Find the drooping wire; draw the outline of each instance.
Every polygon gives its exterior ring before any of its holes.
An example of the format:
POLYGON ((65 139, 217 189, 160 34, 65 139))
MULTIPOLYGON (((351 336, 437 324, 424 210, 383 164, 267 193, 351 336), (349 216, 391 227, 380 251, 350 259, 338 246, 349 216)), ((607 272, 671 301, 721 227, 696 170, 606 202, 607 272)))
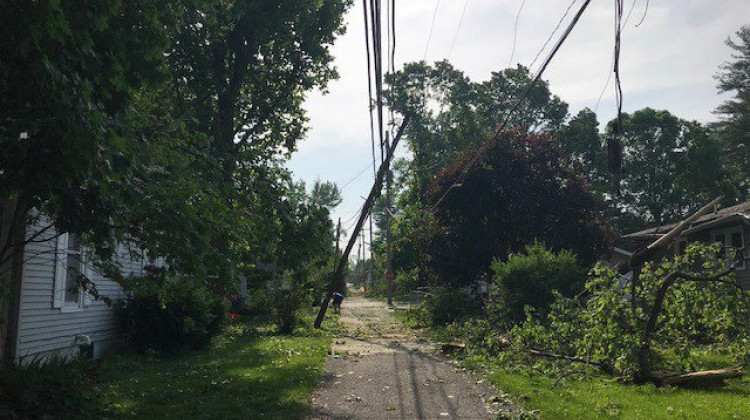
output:
POLYGON ((368 16, 367 0, 363 0, 364 23, 365 33, 366 52, 367 62, 367 72, 368 94, 368 109, 370 128, 370 136, 372 152, 372 159, 373 177, 376 177, 376 166, 375 141, 374 128, 373 106, 372 83, 372 66, 370 52, 370 42, 368 16))
POLYGON ((650 1, 648 0, 646 0, 646 4, 643 15, 642 16, 640 20, 636 25, 635 23, 635 27, 639 27, 644 21, 648 13, 649 9, 649 5, 650 1))
POLYGON ((516 48, 517 40, 518 25, 522 11, 527 0, 522 0, 521 4, 516 15, 514 26, 513 41, 511 53, 507 67, 511 67, 515 52, 516 48))
POLYGON ((396 38, 396 21, 395 8, 396 2, 395 0, 391 0, 391 35, 392 39, 391 48, 391 73, 395 73, 395 60, 396 38))
MULTIPOLYGON (((594 108, 594 113, 596 113, 600 104, 604 94, 609 86, 613 72, 609 69, 614 69, 614 61, 615 59, 613 50, 613 53, 610 66, 608 68, 607 77, 598 98, 594 108)), ((621 26, 621 35, 626 29, 627 23, 631 16, 635 6, 638 0, 634 0, 631 4, 631 6, 625 19, 621 26)))
POLYGON ((474 157, 464 167, 459 175, 444 192, 438 200, 431 206, 430 211, 434 210, 445 198, 449 192, 460 183, 471 168, 483 154, 486 148, 497 140, 505 128, 512 115, 519 107, 526 97, 541 78, 544 72, 580 19, 592 0, 584 0, 584 2, 544 61, 542 65, 531 82, 522 93, 513 106, 510 108, 490 139, 484 143, 480 145, 474 157))
POLYGON ((426 60, 429 47, 433 31, 440 2, 440 0, 437 0, 433 14, 431 23, 430 28, 427 39, 423 56, 423 60, 426 60))
POLYGON ((564 14, 558 22, 556 26, 550 34, 540 50, 538 52, 533 60, 529 66, 529 69, 533 68, 534 65, 556 33, 565 19, 568 15, 572 8, 578 0, 573 0, 569 5, 566 10, 564 14))
POLYGON ((372 165, 369 164, 365 167, 359 172, 340 187, 339 186, 339 190, 342 190, 351 184, 355 181, 367 171, 372 165))
POLYGON ((447 56, 447 60, 450 60, 452 53, 454 49, 457 38, 463 21, 467 8, 469 1, 470 0, 465 0, 461 15, 460 16, 458 24, 447 56))
POLYGON ((620 75, 620 62, 621 42, 623 7, 623 0, 615 0, 616 19, 615 34, 615 53, 614 68, 615 84, 617 112, 618 128, 621 128, 623 100, 622 95, 622 89, 620 75))
POLYGON ((623 0, 615 0, 615 35, 614 58, 615 91, 617 111, 616 121, 613 125, 611 135, 607 137, 607 164, 609 171, 612 175, 613 189, 614 193, 619 196, 620 192, 620 177, 622 170, 622 153, 623 149, 621 135, 623 131, 622 122, 622 104, 623 100, 620 76, 620 59, 623 7, 623 0))
POLYGON ((373 41, 375 70, 376 101, 378 121, 378 136, 380 144, 381 164, 384 162, 385 154, 386 153, 383 135, 383 113, 382 90, 383 73, 382 60, 382 36, 381 13, 381 0, 371 0, 371 11, 372 23, 371 28, 373 41))

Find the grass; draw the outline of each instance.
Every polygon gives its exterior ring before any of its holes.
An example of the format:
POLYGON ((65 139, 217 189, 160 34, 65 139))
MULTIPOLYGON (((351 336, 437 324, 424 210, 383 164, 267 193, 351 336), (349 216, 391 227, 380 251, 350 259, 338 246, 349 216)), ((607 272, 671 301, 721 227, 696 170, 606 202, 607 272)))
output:
POLYGON ((657 388, 651 385, 639 386, 619 383, 603 378, 593 377, 582 380, 566 380, 562 381, 541 375, 533 376, 526 373, 513 372, 496 365, 490 365, 490 372, 486 378, 498 388, 523 405, 526 410, 539 410, 539 419, 561 419, 565 418, 585 420, 590 419, 615 418, 636 420, 665 419, 697 420, 702 419, 750 419, 750 383, 747 379, 732 382, 728 387, 714 390, 688 390, 669 387, 657 388))
POLYGON ((331 334, 314 332, 310 330, 299 330, 292 336, 275 335, 268 324, 254 324, 245 320, 229 327, 207 350, 177 357, 164 357, 128 355, 115 356, 103 362, 103 376, 100 390, 107 417, 135 419, 299 419, 309 412, 311 394, 321 376, 331 334))

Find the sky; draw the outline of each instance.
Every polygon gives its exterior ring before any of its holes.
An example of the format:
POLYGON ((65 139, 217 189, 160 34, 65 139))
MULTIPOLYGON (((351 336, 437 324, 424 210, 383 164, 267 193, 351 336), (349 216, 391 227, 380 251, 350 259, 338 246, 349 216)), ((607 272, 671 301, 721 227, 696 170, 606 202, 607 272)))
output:
MULTIPOLYGON (((648 107, 665 109, 684 119, 707 122, 717 119, 711 112, 727 97, 718 95, 714 78, 720 64, 731 58, 731 49, 723 42, 744 24, 750 24, 750 3, 746 0, 625 0, 625 15, 633 10, 623 29, 621 43, 621 76, 625 113, 648 107)), ((448 58, 453 65, 475 81, 487 80, 491 73, 520 63, 529 66, 573 0, 495 0, 408 0, 396 3, 396 70, 405 63, 425 59, 430 63, 448 58)), ((311 129, 288 164, 296 179, 306 181, 309 188, 316 179, 335 182, 342 188, 343 203, 332 213, 334 221, 340 217, 345 227, 353 225, 356 215, 373 183, 372 159, 369 132, 367 77, 362 0, 356 0, 345 17, 347 30, 331 48, 340 78, 329 83, 326 94, 319 91, 311 92, 305 103, 311 129)), ((542 78, 549 81, 551 91, 569 104, 571 116, 586 107, 595 109, 600 95, 604 92, 596 113, 601 124, 615 117, 614 87, 611 82, 604 91, 605 82, 612 67, 614 36, 614 1, 593 0, 542 78)), ((577 0, 551 44, 555 43, 559 35, 583 2, 577 0)))

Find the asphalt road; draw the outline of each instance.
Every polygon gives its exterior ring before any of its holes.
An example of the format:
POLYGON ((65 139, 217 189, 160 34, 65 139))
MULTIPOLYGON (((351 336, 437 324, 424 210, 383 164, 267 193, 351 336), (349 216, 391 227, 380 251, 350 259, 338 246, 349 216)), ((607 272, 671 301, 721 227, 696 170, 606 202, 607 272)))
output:
POLYGON ((419 337, 393 319, 387 306, 383 303, 355 296, 344 300, 341 319, 346 328, 346 333, 336 338, 326 364, 326 372, 313 397, 313 413, 307 420, 398 420, 467 419, 477 420, 494 419, 499 411, 510 411, 510 407, 498 402, 491 402, 498 393, 478 376, 464 370, 451 361, 436 353, 433 344, 419 337))

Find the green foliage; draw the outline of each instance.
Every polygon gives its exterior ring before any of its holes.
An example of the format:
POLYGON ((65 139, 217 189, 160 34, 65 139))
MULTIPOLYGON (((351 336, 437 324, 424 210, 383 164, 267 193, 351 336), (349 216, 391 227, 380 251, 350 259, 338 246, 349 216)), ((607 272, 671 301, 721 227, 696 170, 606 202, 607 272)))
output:
MULTIPOLYGON (((624 173, 621 185, 621 196, 613 204, 634 214, 645 224, 660 224, 678 219, 684 215, 686 208, 697 208, 721 192, 731 197, 735 197, 734 186, 720 159, 722 151, 706 128, 697 122, 680 119, 669 112, 645 108, 630 114, 623 114, 623 169, 624 173)), ((611 131, 613 122, 607 127, 611 131)))
POLYGON ((268 286, 272 309, 273 318, 279 330, 283 334, 291 334, 300 321, 299 312, 304 302, 309 302, 310 290, 302 285, 305 283, 291 271, 286 271, 273 281, 269 282, 268 286))
POLYGON ((750 344, 750 309, 746 295, 733 284, 733 275, 721 275, 726 268, 724 259, 719 256, 719 248, 714 245, 691 244, 685 253, 657 264, 648 264, 642 269, 634 298, 629 295, 630 289, 623 289, 615 272, 603 266, 597 266, 586 285, 587 294, 580 299, 570 299, 559 294, 546 317, 536 317, 528 313, 526 322, 512 330, 510 335, 515 346, 525 349, 530 348, 585 358, 621 376, 629 377, 648 369, 686 370, 695 367, 696 361, 692 357, 695 351, 707 342, 719 344, 739 355, 746 353, 750 344), (654 330, 647 337, 648 321, 655 313, 657 317, 654 330), (667 291, 662 305, 658 298, 661 289, 667 291), (640 352, 645 349, 648 353, 645 366, 640 352), (701 280, 712 276, 719 276, 714 280, 701 280))
MULTIPOLYGON (((623 114, 622 124, 623 162, 623 173, 616 183, 607 167, 607 154, 605 136, 599 132, 597 117, 592 111, 585 109, 571 119, 560 131, 559 142, 567 155, 568 165, 588 180, 592 191, 606 203, 605 215, 608 221, 626 234, 649 225, 670 222, 682 216, 686 209, 696 209, 722 192, 730 203, 742 197, 731 169, 725 163, 721 144, 709 128, 697 122, 681 119, 667 111, 645 108, 629 114, 623 114)), ((607 125, 607 133, 611 133, 616 120, 607 125)))
POLYGON ((432 325, 444 325, 454 321, 463 319, 470 316, 482 313, 482 302, 478 297, 471 294, 467 288, 463 287, 455 287, 439 286, 431 289, 431 293, 427 297, 425 304, 428 309, 429 318, 432 325))
POLYGON ((600 215, 601 204, 590 192, 586 183, 561 163, 562 154, 548 136, 522 133, 508 133, 495 141, 488 140, 483 146, 483 153, 477 157, 476 150, 470 149, 450 166, 436 175, 426 197, 432 202, 442 201, 433 210, 434 218, 427 250, 431 265, 441 284, 468 285, 487 274, 493 259, 505 260, 510 253, 519 252, 535 240, 542 241, 554 251, 570 250, 578 256, 582 265, 591 264, 607 249, 610 233, 600 215), (476 161, 465 174, 464 167, 476 157, 476 161), (451 187, 457 179, 461 180, 461 187, 451 187))
POLYGON ((737 172, 737 180, 745 195, 750 194, 750 183, 746 180, 750 179, 750 57, 750 25, 745 25, 736 32, 736 40, 730 37, 726 41, 726 45, 733 50, 732 60, 725 63, 720 67, 721 72, 716 76, 718 83, 718 90, 723 93, 733 93, 733 98, 726 101, 719 106, 716 111, 722 117, 717 124, 722 144, 729 152, 727 156, 728 160, 737 172))
MULTIPOLYGON (((61 230, 85 234, 102 265, 110 264, 116 242, 127 242, 166 259, 173 270, 207 279, 207 272, 216 275, 215 293, 230 294, 238 270, 246 270, 256 262, 273 263, 273 257, 292 260, 298 247, 306 256, 319 251, 321 241, 330 242, 330 238, 316 230, 325 214, 318 209, 335 203, 337 191, 333 185, 320 184, 318 194, 325 202, 315 203, 308 217, 292 197, 297 192, 283 164, 305 133, 307 120, 302 107, 304 93, 336 76, 329 49, 335 38, 343 32, 343 13, 351 2, 344 0, 277 2, 230 3, 213 0, 193 0, 156 5, 152 2, 108 0, 74 5, 59 1, 13 2, 0 4, 0 49, 4 54, 0 67, 0 143, 5 151, 0 158, 0 203, 19 203, 12 225, 21 230, 27 210, 37 208, 61 230), (299 236, 309 238, 312 245, 299 247, 299 236)), ((0 263, 11 258, 6 242, 0 245, 0 263)))
POLYGON ((516 323, 525 319, 525 309, 528 305, 535 313, 546 314, 554 299, 554 293, 557 292, 569 298, 582 291, 586 276, 586 269, 579 265, 576 257, 572 252, 566 251, 555 253, 547 249, 543 244, 537 242, 526 247, 524 252, 510 255, 506 261, 496 260, 492 263, 493 281, 490 300, 486 309, 501 323, 516 323))
MULTIPOLYGON (((528 69, 521 66, 493 72, 487 81, 473 81, 447 61, 441 61, 430 65, 424 62, 408 63, 399 71, 386 77, 388 88, 386 95, 388 106, 402 115, 409 114, 411 119, 403 137, 411 152, 412 159, 402 159, 394 164, 396 199, 391 211, 395 216, 392 224, 393 266, 398 271, 408 271, 415 268, 422 270, 422 282, 426 283, 424 271, 429 264, 430 256, 423 253, 431 237, 430 226, 434 219, 430 210, 438 198, 425 196, 436 173, 451 165, 467 150, 475 150, 480 141, 494 130, 518 97, 529 86, 532 76, 528 69)), ((536 85, 507 125, 523 132, 553 132, 562 125, 567 113, 568 105, 551 93, 547 83, 542 81, 536 85)), ((379 229, 384 232, 385 207, 379 206, 375 213, 379 229)), ((376 247, 377 252, 383 253, 383 247, 376 247)))
POLYGON ((144 276, 128 279, 123 285, 129 297, 117 302, 116 311, 120 328, 129 346, 140 353, 149 350, 164 352, 177 352, 188 349, 202 348, 209 344, 212 337, 219 333, 224 322, 229 308, 228 303, 220 299, 207 288, 205 284, 188 277, 171 275, 162 269, 153 269, 144 276))
POLYGON ((89 361, 81 358, 47 357, 49 358, 38 358, 18 364, 11 362, 3 362, 0 366, 0 418, 11 420, 34 419, 45 419, 94 418, 94 415, 86 415, 94 404, 95 394, 92 387, 91 378, 97 367, 89 361))

